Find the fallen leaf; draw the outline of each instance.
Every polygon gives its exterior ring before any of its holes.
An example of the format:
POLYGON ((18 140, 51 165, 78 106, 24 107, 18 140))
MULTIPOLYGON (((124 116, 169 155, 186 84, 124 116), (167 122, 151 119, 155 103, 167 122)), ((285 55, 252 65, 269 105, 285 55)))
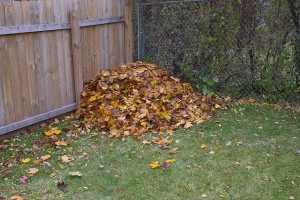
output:
POLYGON ((29 158, 24 158, 26 159, 22 159, 21 162, 23 163, 27 163, 31 161, 31 159, 29 158))
POLYGON ((24 198, 19 195, 15 195, 11 197, 10 196, 10 200, 26 200, 24 198))
POLYGON ((35 168, 30 168, 26 170, 27 173, 31 175, 36 175, 34 174, 38 173, 39 169, 35 168))
POLYGON ((48 160, 51 156, 49 153, 48 155, 42 156, 41 155, 41 160, 46 161, 44 160, 48 160))
POLYGON ((72 176, 81 177, 82 175, 82 173, 78 171, 74 171, 76 172, 69 172, 69 175, 72 176))
POLYGON ((145 140, 141 143, 144 145, 151 144, 151 142, 145 140))
POLYGON ((60 134, 62 131, 60 130, 55 130, 52 132, 56 135, 60 134))
POLYGON ((203 149, 207 148, 207 145, 206 144, 202 144, 201 147, 201 149, 203 149))
POLYGON ((179 148, 174 148, 170 150, 169 153, 172 154, 176 154, 177 153, 179 148))
POLYGON ((68 144, 66 142, 62 141, 58 141, 54 143, 58 146, 67 146, 68 144))
POLYGON ((169 170, 169 165, 166 161, 165 163, 164 161, 163 166, 160 167, 165 171, 169 170))
POLYGON ((43 133, 47 136, 53 136, 54 133, 51 131, 47 131, 43 133))
POLYGON ((154 161, 156 162, 152 162, 150 165, 150 166, 152 169, 159 168, 160 167, 160 163, 159 165, 158 161, 154 161))
POLYGON ((255 99, 254 98, 250 98, 248 101, 251 103, 254 103, 255 101, 255 99))
POLYGON ((39 159, 35 160, 32 162, 36 165, 37 165, 43 162, 43 160, 42 159, 39 159))
POLYGON ((185 129, 187 129, 193 126, 193 124, 191 122, 187 121, 184 126, 185 129))
POLYGON ((215 107, 217 109, 222 107, 218 104, 216 104, 215 107))
POLYGON ((68 187, 68 184, 66 184, 63 182, 60 183, 59 181, 57 185, 58 189, 59 189, 63 191, 63 192, 67 192, 66 191, 68 187))
POLYGON ((70 163, 72 160, 72 158, 66 155, 64 155, 60 157, 60 159, 62 162, 63 163, 70 163))
POLYGON ((27 181, 28 180, 24 177, 23 177, 18 180, 22 183, 26 183, 27 181))
POLYGON ((169 159, 171 160, 166 160, 166 163, 170 164, 177 161, 175 160, 177 159, 169 159))

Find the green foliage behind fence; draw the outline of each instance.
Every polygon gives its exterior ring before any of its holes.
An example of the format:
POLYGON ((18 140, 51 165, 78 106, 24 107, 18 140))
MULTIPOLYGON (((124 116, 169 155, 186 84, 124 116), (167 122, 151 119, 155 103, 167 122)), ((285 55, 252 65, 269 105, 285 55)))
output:
POLYGON ((153 1, 141 1, 139 8, 140 15, 138 19, 140 23, 139 35, 144 52, 143 56, 144 60, 154 62, 159 66, 167 69, 174 75, 179 77, 184 81, 191 82, 194 88, 209 96, 218 93, 239 98, 246 98, 253 97, 268 102, 300 104, 300 29, 299 4, 294 0, 267 0, 263 1, 253 0, 212 0, 214 1, 168 3, 158 4, 153 1), (154 4, 144 4, 149 2, 154 4))

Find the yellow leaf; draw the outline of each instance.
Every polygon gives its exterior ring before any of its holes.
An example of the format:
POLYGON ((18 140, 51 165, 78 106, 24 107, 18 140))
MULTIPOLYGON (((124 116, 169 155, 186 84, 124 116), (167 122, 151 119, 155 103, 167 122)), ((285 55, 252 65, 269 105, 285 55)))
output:
POLYGON ((160 167, 160 163, 159 165, 158 161, 154 162, 153 161, 150 165, 151 168, 154 169, 160 167))
POLYGON ((87 152, 83 152, 84 157, 85 156, 89 154, 87 152))
POLYGON ((175 104, 175 109, 176 109, 180 108, 180 104, 178 103, 175 104))
POLYGON ((202 144, 201 147, 201 149, 203 149, 207 148, 207 145, 206 144, 202 144))
POLYGON ((166 112, 162 112, 160 115, 160 117, 166 119, 168 121, 172 120, 171 119, 171 116, 166 112))
POLYGON ((61 130, 54 130, 53 133, 57 135, 61 133, 61 130))
POLYGON ((52 136, 53 134, 53 132, 51 131, 47 131, 43 133, 47 136, 52 136))
POLYGON ((69 172, 70 177, 71 176, 75 176, 80 177, 82 176, 82 173, 78 171, 74 171, 76 172, 69 172))
POLYGON ((47 160, 52 157, 51 156, 51 155, 47 154, 49 155, 42 156, 41 159, 43 160, 47 160))
POLYGON ((30 158, 26 158, 21 160, 23 162, 21 163, 26 163, 30 162, 31 159, 30 158))
POLYGON ((216 104, 215 107, 217 109, 222 107, 218 104, 216 104))
POLYGON ((116 101, 111 101, 111 106, 112 104, 114 108, 118 108, 119 107, 119 103, 116 101))
POLYGON ((187 121, 184 126, 185 129, 187 129, 193 126, 193 124, 192 123, 187 121))
POLYGON ((93 96, 88 99, 88 103, 90 103, 96 100, 96 98, 97 97, 93 96))
POLYGON ((30 169, 26 170, 27 173, 31 175, 34 175, 40 170, 36 168, 28 168, 30 169))
POLYGON ((171 163, 176 162, 176 159, 169 159, 171 160, 166 160, 166 163, 170 164, 171 163))
POLYGON ((254 98, 250 98, 248 101, 251 103, 254 103, 255 101, 255 99, 254 98))
POLYGON ((40 164, 40 163, 44 161, 41 159, 36 159, 38 160, 35 160, 32 162, 36 165, 40 164))
POLYGON ((68 144, 66 142, 62 141, 58 141, 54 143, 58 146, 67 146, 68 144))
POLYGON ((141 125, 145 127, 147 126, 147 122, 143 121, 142 123, 141 121, 141 125))
POLYGON ((174 148, 168 152, 171 154, 176 154, 178 150, 178 148, 174 148))

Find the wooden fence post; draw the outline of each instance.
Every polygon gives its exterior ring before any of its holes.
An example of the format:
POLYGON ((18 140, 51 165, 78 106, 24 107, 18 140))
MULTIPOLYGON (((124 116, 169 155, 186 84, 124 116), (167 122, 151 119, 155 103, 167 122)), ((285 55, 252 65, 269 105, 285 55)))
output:
POLYGON ((70 12, 71 25, 71 29, 72 49, 72 57, 74 74, 75 90, 75 96, 77 105, 79 104, 80 100, 80 95, 83 89, 83 70, 82 66, 81 49, 81 39, 80 35, 79 18, 79 14, 78 9, 74 9, 70 12))
POLYGON ((133 7, 132 0, 126 0, 125 3, 125 13, 124 11, 125 17, 124 15, 125 21, 125 62, 127 63, 131 63, 133 60, 133 45, 134 47, 133 40, 134 42, 133 37, 133 7))

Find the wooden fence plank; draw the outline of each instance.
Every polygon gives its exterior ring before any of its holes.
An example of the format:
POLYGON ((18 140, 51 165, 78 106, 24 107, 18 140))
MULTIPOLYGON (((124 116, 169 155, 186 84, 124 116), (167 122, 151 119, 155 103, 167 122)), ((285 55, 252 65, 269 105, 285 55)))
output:
MULTIPOLYGON (((105 65, 105 49, 104 32, 104 26, 99 26, 98 30, 99 30, 98 34, 99 40, 99 51, 98 49, 99 55, 99 60, 100 58, 99 67, 100 69, 104 69, 105 65)), ((100 11, 98 17, 100 18, 104 18, 103 11, 102 13, 103 5, 104 7, 103 1, 98 1, 97 6, 97 10, 100 11)))
MULTIPOLYGON (((75 101, 75 93, 73 72, 72 63, 71 50, 72 46, 71 45, 70 30, 66 30, 68 31, 63 31, 63 42, 64 60, 64 64, 66 75, 65 77, 67 85, 67 93, 66 95, 68 104, 76 102, 75 101)), ((61 5, 61 19, 63 23, 69 23, 70 21, 69 15, 70 5, 70 1, 60 1, 61 5)))
POLYGON ((125 47, 126 63, 131 63, 133 60, 133 48, 134 44, 133 37, 133 21, 132 17, 133 13, 133 6, 131 0, 126 0, 125 7, 125 43, 125 47))
MULTIPOLYGON (((34 64, 36 73, 37 81, 38 97, 39 101, 38 102, 39 112, 42 113, 46 112, 47 108, 46 101, 46 97, 44 94, 46 90, 45 83, 44 79, 45 80, 43 68, 43 63, 42 58, 43 60, 42 52, 42 48, 43 48, 40 36, 39 34, 34 34, 32 35, 33 39, 34 57, 34 64)), ((39 24, 40 22, 39 7, 39 3, 34 1, 30 1, 31 25, 32 24, 39 24)))
MULTIPOLYGON (((29 95, 30 100, 30 104, 29 106, 33 115, 36 115, 40 113, 39 110, 39 102, 38 91, 37 82, 35 61, 34 57, 33 34, 25 34, 24 38, 25 36, 26 56, 25 60, 26 62, 26 67, 28 79, 29 95)), ((26 24, 31 24, 30 1, 22 1, 22 7, 23 23, 26 24)))
MULTIPOLYGON (((99 52, 100 44, 100 39, 98 35, 99 35, 99 26, 94 26, 92 27, 93 43, 93 57, 94 61, 93 64, 93 68, 91 72, 91 77, 89 78, 93 78, 96 74, 98 74, 100 70, 100 50, 99 52)), ((99 14, 98 16, 99 11, 97 9, 97 2, 99 1, 92 1, 91 4, 91 17, 92 19, 96 19, 99 18, 99 14)))
POLYGON ((17 130, 25 127, 28 126, 56 117, 73 111, 76 109, 76 104, 71 104, 69 105, 61 108, 55 109, 50 111, 33 117, 25 119, 21 121, 16 122, 9 125, 0 127, 0 136, 9 132, 17 130))
MULTIPOLYGON (((16 36, 11 36, 9 37, 8 38, 8 57, 10 65, 10 70, 9 68, 11 79, 11 86, 13 98, 13 102, 15 118, 16 121, 20 120, 24 117, 22 117, 23 114, 22 101, 20 83, 20 78, 18 62, 17 55, 17 48, 18 48, 16 40, 16 36)), ((13 6, 16 4, 10 3, 5 7, 5 15, 6 25, 10 26, 14 26, 15 24, 15 16, 17 15, 14 15, 13 6)))
MULTIPOLYGON (((23 112, 20 120, 26 118, 33 116, 32 111, 30 104, 29 83, 29 79, 27 71, 28 71, 26 61, 26 51, 25 40, 25 36, 21 34, 17 34, 19 35, 15 35, 16 44, 17 44, 15 51, 16 60, 17 64, 17 72, 18 78, 17 76, 18 81, 17 84, 19 91, 16 95, 17 95, 22 98, 21 99, 21 104, 23 112)), ((15 25, 18 26, 24 24, 23 19, 22 7, 21 2, 14 2, 13 5, 13 9, 15 20, 15 25)))
MULTIPOLYGON (((55 32, 57 41, 56 43, 57 45, 57 55, 58 67, 59 87, 61 106, 65 106, 68 105, 67 96, 67 85, 65 77, 66 75, 64 63, 64 59, 63 42, 63 31, 57 31, 55 32)), ((61 9, 59 0, 54 0, 54 11, 55 23, 61 23, 61 9)))
MULTIPOLYGON (((85 51, 87 51, 88 52, 87 57, 83 58, 87 60, 87 64, 84 69, 85 72, 83 73, 87 74, 87 78, 88 80, 92 78, 93 76, 94 57, 94 48, 93 35, 93 31, 91 27, 86 27, 88 28, 84 28, 84 30, 86 33, 86 38, 83 38, 87 45, 85 51)), ((89 20, 90 19, 92 19, 91 12, 91 1, 89 0, 85 1, 84 2, 85 14, 85 18, 89 20)))
POLYGON ((83 87, 83 76, 81 58, 81 43, 79 21, 79 13, 78 8, 77 10, 73 10, 71 13, 71 30, 72 40, 73 64, 74 68, 73 69, 74 73, 75 91, 76 103, 79 104, 80 100, 80 95, 82 91, 83 87))
MULTIPOLYGON (((6 113, 5 108, 5 102, 6 96, 4 93, 5 88, 4 87, 4 80, 6 80, 2 78, 2 76, 4 73, 4 67, 3 62, 0 62, 0 126, 2 126, 6 125, 6 116, 5 118, 6 113)), ((4 6, 5 5, 1 3, 0 6, 0 27, 5 26, 4 6)), ((5 38, 0 36, 0 57, 1 59, 3 55, 4 57, 5 39, 5 38)))
MULTIPOLYGON (((53 103, 53 89, 54 89, 52 84, 51 75, 52 67, 50 62, 50 58, 49 56, 51 51, 50 49, 50 45, 51 41, 49 40, 51 37, 51 33, 49 32, 42 32, 44 33, 40 33, 41 44, 43 48, 41 49, 42 53, 42 67, 43 77, 45 84, 45 89, 40 95, 44 96, 46 104, 46 108, 45 112, 49 111, 54 108, 53 103)), ((39 2, 39 8, 40 22, 41 24, 46 23, 47 23, 46 12, 47 9, 46 6, 47 5, 45 0, 43 0, 39 2)))
MULTIPOLYGON (((67 23, 58 23, 54 22, 56 23, 46 24, 25 25, 20 26, 16 26, 0 27, 0 35, 6 35, 19 34, 28 33, 43 32, 61 30, 66 30, 71 28, 70 23, 66 22, 67 23)), ((111 24, 123 22, 125 21, 124 17, 120 16, 121 17, 113 17, 101 19, 81 20, 80 23, 80 27, 99 26, 97 25, 111 24)), ((24 2, 26 1, 22 1, 22 3, 24 2)))
MULTIPOLYGON (((52 31, 51 32, 47 32, 49 33, 47 39, 48 39, 49 51, 49 55, 48 53, 50 67, 49 70, 49 75, 52 92, 52 109, 54 108, 58 108, 61 106, 59 86, 59 80, 58 71, 59 73, 58 65, 57 40, 56 33, 52 31)), ((46 14, 46 21, 49 25, 49 23, 54 23, 55 19, 54 14, 54 9, 53 0, 48 0, 45 2, 46 14)))

